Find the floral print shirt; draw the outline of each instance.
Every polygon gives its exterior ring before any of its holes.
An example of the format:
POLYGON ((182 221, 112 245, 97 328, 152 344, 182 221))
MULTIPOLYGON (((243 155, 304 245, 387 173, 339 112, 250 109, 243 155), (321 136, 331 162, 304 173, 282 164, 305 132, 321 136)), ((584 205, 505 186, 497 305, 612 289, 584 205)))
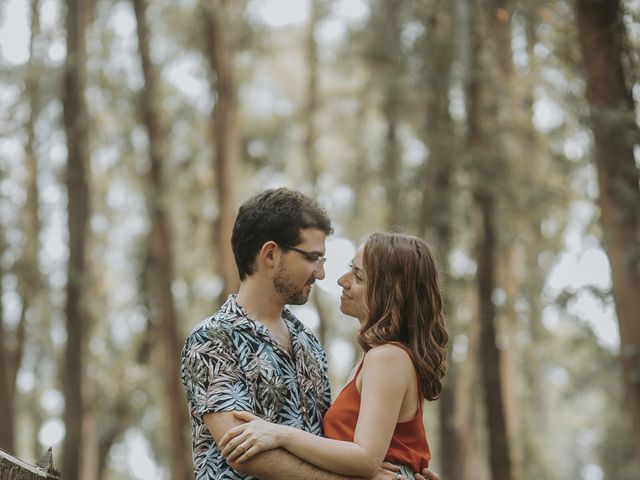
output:
POLYGON ((243 308, 236 303, 235 295, 231 295, 216 314, 200 322, 186 340, 182 353, 181 367, 182 381, 185 387, 191 416, 193 459, 196 480, 246 480, 254 478, 238 472, 229 467, 204 423, 203 416, 210 412, 249 411, 266 420, 305 430, 318 435, 322 435, 322 419, 330 404, 330 394, 325 353, 316 337, 286 308, 283 312, 283 318, 290 332, 292 355, 280 346, 263 325, 247 316, 243 308))

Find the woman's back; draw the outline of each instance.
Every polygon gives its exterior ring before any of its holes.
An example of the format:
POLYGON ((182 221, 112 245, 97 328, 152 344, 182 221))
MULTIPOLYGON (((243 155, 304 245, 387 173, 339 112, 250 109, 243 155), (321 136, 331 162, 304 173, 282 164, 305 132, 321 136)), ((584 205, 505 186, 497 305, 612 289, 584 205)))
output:
POLYGON ((422 400, 415 370, 407 346, 393 342, 370 350, 360 364, 353 378, 342 390, 324 417, 324 435, 329 438, 353 442, 358 423, 361 405, 364 400, 374 402, 380 399, 366 398, 366 384, 365 388, 365 398, 361 396, 362 385, 377 374, 375 366, 376 362, 384 362, 387 367, 392 367, 397 377, 404 378, 405 391, 395 393, 404 395, 402 404, 395 414, 397 420, 385 459, 391 463, 408 465, 416 472, 427 467, 431 456, 423 423, 422 400))

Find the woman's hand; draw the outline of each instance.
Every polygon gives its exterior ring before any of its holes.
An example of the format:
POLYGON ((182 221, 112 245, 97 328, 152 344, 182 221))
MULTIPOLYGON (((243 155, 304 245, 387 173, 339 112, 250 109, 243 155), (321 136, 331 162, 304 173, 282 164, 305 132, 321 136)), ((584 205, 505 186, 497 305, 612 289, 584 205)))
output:
POLYGON ((389 462, 383 462, 377 474, 369 480, 412 480, 408 479, 400 473, 400 467, 396 465, 389 462))
POLYGON ((248 412, 234 412, 235 417, 248 423, 234 427, 228 430, 222 438, 219 446, 223 456, 227 461, 233 461, 241 463, 250 459, 257 454, 264 451, 280 447, 282 443, 281 432, 283 427, 273 423, 267 422, 248 412))

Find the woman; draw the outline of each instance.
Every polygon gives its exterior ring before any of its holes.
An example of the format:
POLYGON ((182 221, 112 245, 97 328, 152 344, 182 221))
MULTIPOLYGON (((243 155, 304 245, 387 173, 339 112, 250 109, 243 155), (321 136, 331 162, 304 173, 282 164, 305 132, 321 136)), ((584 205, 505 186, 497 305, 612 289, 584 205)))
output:
POLYGON ((242 463, 263 450, 283 448, 302 459, 323 469, 340 474, 369 478, 375 475, 383 461, 402 465, 402 472, 409 478, 429 465, 430 453, 422 421, 422 399, 436 400, 441 392, 441 380, 445 373, 445 347, 448 341, 442 310, 442 301, 433 254, 423 240, 412 236, 394 233, 377 233, 370 236, 354 257, 350 270, 337 281, 343 289, 340 307, 342 312, 358 319, 360 326, 358 341, 366 353, 355 368, 355 372, 326 414, 323 422, 325 438, 292 428, 263 421, 248 413, 241 412, 236 416, 249 422, 227 431, 220 444, 224 457, 242 463))

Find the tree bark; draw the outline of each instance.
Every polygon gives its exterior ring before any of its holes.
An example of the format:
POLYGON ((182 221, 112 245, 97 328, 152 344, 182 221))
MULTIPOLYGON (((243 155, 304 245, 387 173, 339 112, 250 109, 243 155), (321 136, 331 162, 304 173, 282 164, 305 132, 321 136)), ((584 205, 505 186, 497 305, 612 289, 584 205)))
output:
POLYGON ((150 57, 149 46, 149 34, 146 21, 146 0, 133 0, 137 25, 138 45, 145 84, 140 93, 140 105, 142 112, 142 118, 148 137, 150 166, 148 180, 149 197, 148 201, 152 226, 151 233, 151 253, 153 260, 155 283, 152 287, 155 310, 160 318, 160 336, 163 349, 163 377, 168 408, 167 417, 169 422, 168 443, 171 468, 171 479, 186 480, 192 477, 192 471, 186 434, 189 430, 189 421, 180 381, 180 361, 181 341, 178 329, 178 320, 171 288, 174 276, 173 271, 174 266, 172 238, 165 206, 165 191, 163 174, 164 158, 164 140, 166 136, 155 104, 158 88, 157 81, 158 75, 150 57))
MULTIPOLYGON (((488 173, 497 168, 494 157, 497 153, 488 148, 487 135, 483 130, 483 116, 487 108, 480 82, 481 76, 485 75, 485 65, 480 61, 484 46, 483 37, 478 24, 484 13, 476 5, 475 12, 470 17, 471 62, 467 90, 468 147, 475 157, 475 175, 474 199, 477 216, 476 229, 476 256, 477 270, 476 277, 479 306, 480 336, 480 361, 489 444, 489 462, 492 480, 511 480, 511 458, 506 426, 500 372, 500 351, 496 343, 496 312, 492 297, 496 284, 495 272, 497 241, 495 195, 488 173)), ((493 114, 498 112, 493 103, 488 110, 493 114)))
POLYGON ((380 75, 382 83, 382 110, 386 125, 385 141, 383 149, 382 176, 381 181, 386 193, 387 210, 385 220, 386 228, 393 228, 400 226, 403 222, 400 177, 402 167, 400 146, 398 136, 401 90, 399 79, 402 73, 401 24, 401 14, 402 2, 398 0, 383 0, 377 7, 381 9, 382 15, 372 27, 380 29, 379 37, 373 47, 380 50, 373 52, 372 60, 380 62, 380 75))
POLYGON ((576 0, 575 5, 579 38, 587 83, 586 95, 591 109, 590 121, 593 133, 595 152, 594 156, 599 188, 598 202, 600 209, 600 221, 603 231, 603 243, 611 264, 613 293, 619 325, 621 345, 620 357, 629 413, 633 427, 637 456, 640 460, 640 319, 638 315, 640 308, 640 204, 639 171, 634 160, 634 146, 640 139, 630 87, 626 81, 623 65, 623 46, 624 28, 619 0, 576 0))
POLYGON ((89 152, 88 141, 88 113, 84 98, 85 82, 87 12, 87 2, 80 0, 67 0, 67 57, 64 76, 64 122, 67 139, 68 155, 66 177, 68 197, 69 256, 65 311, 67 320, 67 343, 63 376, 65 399, 64 419, 66 428, 63 462, 64 479, 75 480, 80 478, 82 461, 83 429, 82 421, 84 414, 82 391, 84 334, 87 320, 85 301, 85 256, 89 198, 88 175, 89 152))
POLYGON ((14 409, 16 393, 16 380, 21 361, 26 335, 26 320, 27 312, 36 299, 41 285, 37 263, 39 230, 38 211, 37 165, 35 153, 35 124, 39 111, 38 65, 35 44, 40 33, 39 0, 31 0, 30 9, 31 26, 30 41, 30 59, 27 69, 27 76, 25 84, 25 96, 29 99, 30 113, 25 126, 27 137, 25 148, 25 161, 27 169, 26 187, 27 197, 22 219, 25 236, 24 252, 17 269, 17 275, 19 282, 19 291, 22 303, 19 319, 14 336, 13 349, 9 348, 2 322, 2 316, 0 311, 0 383, 3 387, 0 391, 0 411, 6 412, 6 420, 0 427, 0 448, 14 452, 14 428, 15 414, 14 409))
POLYGON ((511 480, 511 472, 510 449, 508 439, 501 380, 500 376, 501 354, 496 344, 496 333, 495 324, 496 314, 492 296, 495 286, 496 244, 495 201, 490 194, 476 192, 475 201, 478 211, 477 267, 477 274, 476 278, 479 295, 480 339, 480 361, 483 383, 489 440, 490 466, 493 480, 511 480))
MULTIPOLYGON (((5 450, 10 452, 14 452, 13 413, 13 404, 9 386, 9 372, 10 368, 9 361, 10 357, 4 324, 4 310, 3 305, 0 301, 0 412, 7 412, 9 421, 0 422, 0 449, 5 450)), ((4 225, 0 222, 0 255, 3 255, 6 248, 5 239, 4 225)), ((4 271, 0 268, 0 275, 4 276, 4 271)))
POLYGON ((319 16, 319 9, 318 0, 311 0, 311 11, 305 41, 308 72, 307 77, 306 107, 304 116, 305 122, 305 131, 304 150, 308 171, 308 179, 311 185, 311 190, 310 195, 315 198, 318 193, 318 178, 320 174, 320 170, 315 146, 317 138, 315 123, 315 117, 318 106, 318 59, 317 46, 315 38, 316 28, 319 16))
MULTIPOLYGON (((425 88, 427 96, 424 139, 430 150, 429 158, 423 163, 422 202, 417 231, 433 242, 442 268, 441 273, 444 285, 452 285, 452 279, 446 267, 453 242, 453 180, 455 155, 451 140, 456 137, 449 111, 449 92, 451 77, 450 73, 453 56, 453 36, 451 31, 455 14, 453 1, 436 6, 430 16, 422 20, 427 31, 423 44, 425 88)), ((451 355, 452 340, 448 350, 448 369, 439 403, 441 455, 442 478, 461 478, 465 460, 461 454, 461 444, 460 431, 456 424, 456 375, 458 370, 451 355)), ((448 326, 452 339, 455 326, 453 296, 445 295, 445 305, 447 312, 448 326)))
POLYGON ((212 162, 215 174, 216 189, 218 200, 218 217, 214 227, 217 250, 217 270, 222 277, 224 286, 219 299, 221 304, 226 299, 227 295, 237 290, 239 283, 238 275, 231 246, 231 235, 236 214, 235 197, 235 172, 239 159, 239 138, 237 116, 237 104, 234 71, 234 50, 231 34, 231 22, 228 13, 231 4, 229 0, 203 0, 206 42, 207 44, 207 54, 212 72, 216 80, 212 84, 212 95, 216 99, 211 118, 212 133, 215 145, 215 156, 212 162))

